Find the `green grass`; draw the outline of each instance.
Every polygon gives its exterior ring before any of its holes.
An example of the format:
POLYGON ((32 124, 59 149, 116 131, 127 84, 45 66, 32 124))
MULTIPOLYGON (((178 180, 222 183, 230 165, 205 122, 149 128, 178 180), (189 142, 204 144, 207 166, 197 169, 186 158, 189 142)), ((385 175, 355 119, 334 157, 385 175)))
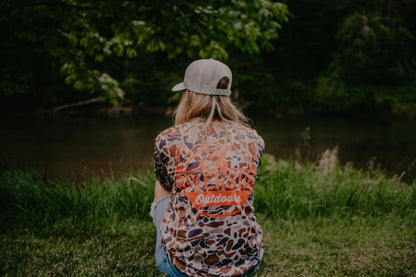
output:
POLYGON ((93 234, 107 228, 112 228, 126 219, 133 219, 148 220, 150 206, 153 199, 153 190, 155 179, 154 174, 133 173, 119 178, 113 177, 102 179, 96 177, 86 178, 82 183, 43 181, 40 173, 33 170, 9 170, 1 174, 0 198, 1 202, 0 206, 1 210, 6 211, 1 218, 9 224, 2 224, 2 229, 22 230, 28 227, 39 232, 67 235, 79 234, 93 234))
POLYGON ((360 218, 353 217, 349 219, 326 218, 320 219, 307 219, 290 222, 282 220, 262 222, 265 233, 264 239, 267 246, 265 254, 265 265, 259 275, 264 276, 415 276, 416 261, 415 238, 415 229, 402 225, 403 222, 392 219, 360 218))
POLYGON ((316 164, 312 163, 300 164, 296 160, 290 161, 282 160, 276 161, 271 155, 266 155, 263 159, 259 174, 260 178, 256 188, 256 209, 271 218, 297 219, 301 218, 366 216, 380 216, 393 215, 416 222, 416 182, 411 185, 401 182, 398 177, 387 177, 379 171, 371 169, 365 171, 356 169, 349 165, 343 166, 338 165, 336 158, 330 156, 332 152, 327 159, 322 159, 316 164))
MULTIPOLYGON (((264 262, 257 276, 416 276, 416 183, 408 184, 401 182, 398 177, 388 177, 380 172, 372 170, 358 170, 348 166, 338 166, 335 159, 322 159, 314 163, 300 163, 295 160, 277 160, 265 154, 256 187, 255 203, 257 217, 263 228, 265 245, 264 262)), ((134 172, 123 176, 102 179, 91 177, 78 184, 68 182, 43 180, 40 174, 33 170, 8 169, 0 174, 0 275, 5 276, 161 276, 154 264, 155 229, 148 213, 153 196, 154 174, 134 172)))

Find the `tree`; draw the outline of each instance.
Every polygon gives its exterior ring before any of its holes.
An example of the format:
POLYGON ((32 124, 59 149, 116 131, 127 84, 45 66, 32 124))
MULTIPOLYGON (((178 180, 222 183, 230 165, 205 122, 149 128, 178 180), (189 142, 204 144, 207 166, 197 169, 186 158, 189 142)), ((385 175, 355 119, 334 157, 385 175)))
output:
MULTIPOLYGON (((3 45, 31 45, 48 57, 46 61, 54 64, 53 68, 59 67, 65 78, 65 82, 73 86, 76 90, 87 91, 113 103, 124 97, 123 86, 127 84, 128 75, 118 74, 112 67, 112 61, 119 59, 138 59, 145 53, 162 53, 171 59, 183 55, 193 58, 202 58, 209 57, 227 59, 229 49, 235 48, 248 53, 258 53, 262 50, 269 50, 273 48, 271 40, 277 37, 282 23, 288 20, 288 11, 286 5, 267 0, 259 1, 227 0, 183 1, 125 1, 109 0, 105 1, 93 0, 78 1, 74 0, 35 0, 31 1, 5 0, 0 5, 2 10, 6 10, 6 15, 2 17, 3 29, 9 31, 3 45)), ((33 74, 22 69, 22 73, 19 78, 25 80, 33 78, 33 74)), ((8 47, 12 52, 13 47, 8 47)))
POLYGON ((411 8, 415 1, 372 0, 374 1, 346 1, 346 13, 334 36, 338 45, 327 68, 317 80, 316 96, 326 109, 347 111, 355 108, 376 111, 388 110, 395 113, 410 114, 414 112, 415 105, 414 82, 416 74, 415 43, 414 36, 415 30, 410 21, 411 8))

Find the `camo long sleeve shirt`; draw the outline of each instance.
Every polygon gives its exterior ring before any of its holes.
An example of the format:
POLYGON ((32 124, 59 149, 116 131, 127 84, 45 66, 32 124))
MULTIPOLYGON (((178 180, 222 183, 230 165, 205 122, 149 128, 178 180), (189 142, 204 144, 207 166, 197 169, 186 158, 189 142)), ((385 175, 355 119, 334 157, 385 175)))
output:
POLYGON ((168 128, 156 137, 154 155, 156 176, 164 188, 171 190, 173 194, 161 225, 163 236, 163 242, 168 258, 177 269, 189 276, 239 276, 253 271, 262 258, 263 254, 262 230, 255 217, 253 203, 253 191, 257 176, 257 171, 264 149, 264 141, 254 130, 235 122, 226 122, 224 128, 216 128, 206 135, 204 119, 194 118, 188 122, 168 128))

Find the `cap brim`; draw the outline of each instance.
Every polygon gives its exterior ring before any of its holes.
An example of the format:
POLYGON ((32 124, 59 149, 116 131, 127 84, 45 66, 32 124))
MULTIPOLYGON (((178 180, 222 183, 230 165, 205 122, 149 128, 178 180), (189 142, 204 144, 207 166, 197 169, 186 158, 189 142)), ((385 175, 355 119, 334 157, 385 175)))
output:
POLYGON ((184 82, 183 82, 176 84, 172 89, 172 91, 178 91, 185 90, 186 88, 184 84, 184 82))

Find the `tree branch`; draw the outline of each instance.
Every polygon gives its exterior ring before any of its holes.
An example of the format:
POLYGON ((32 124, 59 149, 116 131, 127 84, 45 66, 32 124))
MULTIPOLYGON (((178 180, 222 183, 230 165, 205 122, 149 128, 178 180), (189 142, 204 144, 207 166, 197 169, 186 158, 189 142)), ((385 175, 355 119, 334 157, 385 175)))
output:
POLYGON ((97 97, 98 98, 93 98, 88 100, 82 101, 77 102, 64 105, 59 106, 52 108, 53 113, 55 113, 60 110, 68 108, 80 106, 92 103, 101 102, 101 99, 97 97))

